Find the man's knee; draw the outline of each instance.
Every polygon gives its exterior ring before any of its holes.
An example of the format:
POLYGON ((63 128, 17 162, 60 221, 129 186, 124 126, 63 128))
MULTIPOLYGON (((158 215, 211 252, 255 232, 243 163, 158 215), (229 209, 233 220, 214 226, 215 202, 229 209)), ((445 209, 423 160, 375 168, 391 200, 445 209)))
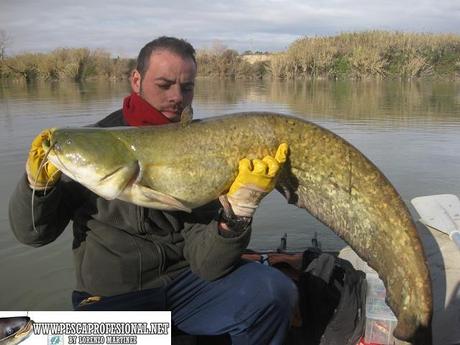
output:
POLYGON ((258 264, 252 264, 251 273, 246 285, 248 289, 253 289, 258 292, 254 297, 253 303, 259 304, 259 309, 265 309, 269 308, 273 312, 278 312, 286 315, 291 315, 298 300, 298 291, 294 282, 289 278, 278 270, 271 267, 265 266, 258 264))
POLYGON ((240 322, 237 328, 237 336, 232 333, 232 340, 234 344, 281 344, 284 340, 285 335, 293 318, 295 308, 298 298, 298 293, 297 288, 293 281, 278 270, 274 268, 258 264, 252 264, 253 266, 247 267, 245 274, 247 278, 241 286, 240 294, 246 294, 243 302, 243 307, 235 317, 240 322))
POLYGON ((282 273, 275 269, 272 269, 272 273, 269 278, 270 280, 267 284, 267 293, 271 296, 273 306, 277 307, 278 310, 282 310, 290 315, 293 311, 298 301, 298 291, 296 286, 292 280, 282 273))

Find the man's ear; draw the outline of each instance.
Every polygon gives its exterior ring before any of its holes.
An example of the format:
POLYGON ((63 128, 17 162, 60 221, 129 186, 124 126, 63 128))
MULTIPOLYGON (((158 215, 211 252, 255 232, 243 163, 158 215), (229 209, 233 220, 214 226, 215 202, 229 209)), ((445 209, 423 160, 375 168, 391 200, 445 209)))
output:
POLYGON ((131 72, 131 75, 130 80, 132 91, 135 92, 137 94, 139 94, 141 89, 141 84, 142 78, 139 72, 136 69, 131 72))

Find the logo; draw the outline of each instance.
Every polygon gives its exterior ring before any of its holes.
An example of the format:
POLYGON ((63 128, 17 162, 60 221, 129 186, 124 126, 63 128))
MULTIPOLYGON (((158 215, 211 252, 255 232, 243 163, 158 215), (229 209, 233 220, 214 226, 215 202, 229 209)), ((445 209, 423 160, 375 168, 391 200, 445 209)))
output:
POLYGON ((48 345, 64 345, 64 336, 62 335, 48 335, 48 345))

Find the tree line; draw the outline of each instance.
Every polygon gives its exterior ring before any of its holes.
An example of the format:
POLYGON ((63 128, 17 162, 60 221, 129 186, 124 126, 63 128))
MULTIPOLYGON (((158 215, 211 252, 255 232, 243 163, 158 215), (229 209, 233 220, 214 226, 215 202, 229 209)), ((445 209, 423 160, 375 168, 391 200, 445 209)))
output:
MULTIPOLYGON (((334 36, 318 37, 303 37, 290 44, 286 51, 274 53, 262 52, 254 53, 247 51, 241 55, 235 50, 221 46, 217 49, 202 49, 197 51, 198 77, 242 79, 259 79, 263 78, 284 79, 359 79, 402 78, 409 79, 429 77, 454 79, 460 77, 460 35, 448 34, 409 33, 380 31, 366 31, 368 32, 345 33, 334 36)), ((0 60, 0 79, 23 79, 27 81, 40 80, 68 80, 81 81, 93 78, 126 79, 135 65, 135 59, 112 57, 109 52, 102 50, 91 50, 87 48, 59 48, 49 53, 26 53, 10 56, 5 55, 5 46, 2 45, 0 60)))
POLYGON ((135 67, 135 59, 112 58, 110 53, 103 50, 91 50, 87 48, 58 48, 49 53, 26 53, 20 54, 10 57, 5 57, 1 62, 0 76, 4 79, 23 79, 27 81, 42 80, 73 80, 79 82, 87 79, 100 77, 114 79, 122 79, 127 77, 131 69, 135 67))
POLYGON ((460 35, 446 34, 410 33, 379 31, 370 31, 357 33, 345 33, 335 36, 326 37, 302 38, 295 41, 288 47, 287 51, 273 56, 270 66, 272 77, 290 79, 299 77, 316 78, 351 79, 378 78, 403 78, 407 79, 428 77, 455 78, 460 77, 460 35))

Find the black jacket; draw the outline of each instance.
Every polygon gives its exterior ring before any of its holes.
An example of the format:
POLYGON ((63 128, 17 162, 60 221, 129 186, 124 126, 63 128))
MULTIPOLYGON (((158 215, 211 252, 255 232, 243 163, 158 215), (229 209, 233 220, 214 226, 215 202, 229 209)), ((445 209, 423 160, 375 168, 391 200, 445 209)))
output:
MULTIPOLYGON (((63 175, 58 183, 45 196, 35 196, 34 202, 35 226, 38 232, 33 229, 31 217, 31 203, 32 191, 24 174, 10 200, 9 217, 12 230, 19 241, 32 246, 42 246, 53 241, 63 232, 70 220, 73 220, 73 249, 77 283, 76 290, 86 292, 93 295, 108 296, 150 288, 164 286, 187 267, 206 280, 214 280, 230 272, 238 260, 241 252, 248 245, 250 237, 250 227, 237 237, 227 238, 220 235, 217 228, 217 214, 220 204, 216 201, 194 210, 191 214, 179 211, 163 211, 141 207, 119 200, 107 201, 63 175)), ((111 114, 95 125, 101 127, 126 126, 121 109, 111 114)))

